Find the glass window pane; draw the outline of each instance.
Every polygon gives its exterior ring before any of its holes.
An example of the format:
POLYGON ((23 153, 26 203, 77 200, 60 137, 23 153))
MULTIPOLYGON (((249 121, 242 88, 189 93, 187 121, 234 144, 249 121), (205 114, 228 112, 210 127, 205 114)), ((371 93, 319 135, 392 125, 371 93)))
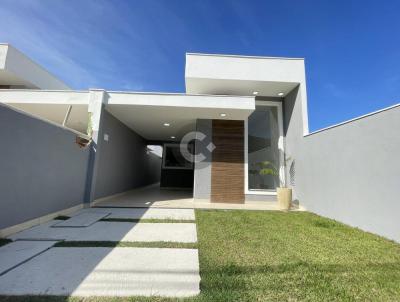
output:
POLYGON ((256 106, 256 110, 248 117, 248 182, 249 190, 275 190, 279 185, 279 151, 278 146, 279 136, 278 113, 277 107, 273 106, 256 106))
MULTIPOLYGON (((165 149, 164 168, 172 168, 191 169, 192 167, 192 163, 186 160, 183 156, 180 150, 180 146, 178 144, 176 145, 165 145, 164 147, 165 149)), ((192 145, 188 145, 188 148, 191 153, 193 153, 192 149, 193 151, 192 145)))

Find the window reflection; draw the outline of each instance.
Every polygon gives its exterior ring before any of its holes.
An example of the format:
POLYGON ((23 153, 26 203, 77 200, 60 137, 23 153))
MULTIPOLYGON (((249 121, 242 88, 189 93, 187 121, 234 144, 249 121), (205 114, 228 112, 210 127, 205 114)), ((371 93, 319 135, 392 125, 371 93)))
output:
POLYGON ((279 185, 279 151, 278 146, 279 136, 278 109, 274 106, 256 106, 256 110, 248 117, 248 184, 249 190, 275 190, 279 185))

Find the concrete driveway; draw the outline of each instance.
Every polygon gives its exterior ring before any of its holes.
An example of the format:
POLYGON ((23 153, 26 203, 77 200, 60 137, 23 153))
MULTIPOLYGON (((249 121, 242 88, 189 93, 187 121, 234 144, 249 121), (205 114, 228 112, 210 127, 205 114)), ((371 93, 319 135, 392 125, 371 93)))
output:
POLYGON ((79 211, 66 221, 54 220, 10 236, 12 242, 0 248, 0 295, 52 295, 75 296, 154 296, 181 297, 197 295, 200 291, 199 285, 200 281, 198 253, 197 249, 185 248, 184 244, 193 244, 197 242, 194 209, 92 208, 79 211), (133 247, 109 247, 119 242, 130 243, 133 247), (153 247, 166 242, 177 247, 171 248, 163 248, 153 247), (136 219, 157 219, 157 222, 143 222, 136 219), (62 247, 57 247, 57 243, 63 242, 62 247), (86 243, 91 243, 91 247, 85 247, 86 243), (134 247, 136 243, 140 243, 140 247, 134 247), (166 224, 162 219, 169 219, 166 224), (152 247, 146 247, 150 242, 152 247))

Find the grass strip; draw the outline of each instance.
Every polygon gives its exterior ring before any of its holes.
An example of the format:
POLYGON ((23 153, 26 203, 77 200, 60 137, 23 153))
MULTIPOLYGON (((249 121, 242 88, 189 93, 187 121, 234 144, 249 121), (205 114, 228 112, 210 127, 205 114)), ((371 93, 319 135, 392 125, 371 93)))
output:
POLYGON ((123 222, 142 223, 193 223, 196 221, 194 220, 184 220, 164 219, 141 219, 121 218, 104 218, 99 221, 112 222, 123 222))
POLYGON ((53 246, 58 247, 135 247, 158 248, 176 248, 197 249, 197 243, 189 243, 167 242, 161 242, 163 241, 155 242, 132 242, 110 241, 60 241, 53 246))
POLYGON ((12 240, 4 238, 0 238, 0 246, 3 246, 11 242, 12 242, 12 240))

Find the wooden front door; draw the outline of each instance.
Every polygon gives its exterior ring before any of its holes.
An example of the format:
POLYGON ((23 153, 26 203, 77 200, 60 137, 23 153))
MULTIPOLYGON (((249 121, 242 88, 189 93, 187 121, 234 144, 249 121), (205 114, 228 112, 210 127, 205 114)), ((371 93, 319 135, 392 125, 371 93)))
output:
POLYGON ((244 191, 244 121, 218 120, 213 120, 212 125, 212 140, 215 146, 212 156, 211 179, 211 202, 238 203, 244 203, 245 196, 244 191))

